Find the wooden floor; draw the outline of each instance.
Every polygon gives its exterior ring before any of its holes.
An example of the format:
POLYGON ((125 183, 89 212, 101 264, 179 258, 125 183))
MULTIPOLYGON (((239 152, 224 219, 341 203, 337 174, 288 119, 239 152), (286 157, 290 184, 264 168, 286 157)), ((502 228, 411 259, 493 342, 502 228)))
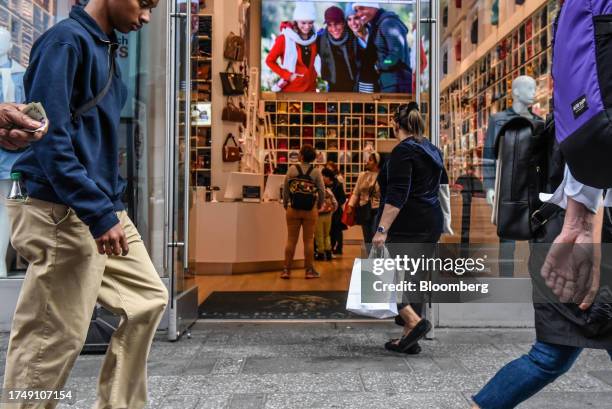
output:
POLYGON ((361 245, 344 245, 344 255, 334 257, 334 261, 315 261, 315 267, 320 274, 322 278, 306 280, 304 276, 304 269, 295 269, 290 280, 280 279, 280 271, 247 274, 208 276, 195 276, 195 282, 198 287, 200 305, 213 291, 306 291, 310 290, 317 291, 347 291, 355 258, 360 257, 361 245))
MULTIPOLYGON (((298 269, 293 271, 291 280, 281 280, 279 271, 248 274, 196 276, 187 286, 197 285, 199 289, 199 302, 201 303, 212 293, 216 291, 305 291, 309 290, 324 291, 347 291, 355 257, 360 257, 361 245, 357 244, 345 244, 344 255, 338 256, 331 262, 316 262, 316 268, 321 274, 321 278, 313 280, 304 280, 304 269, 298 269)), ((491 208, 483 198, 474 198, 472 205, 471 214, 470 242, 475 244, 498 243, 495 226, 491 222, 491 208)), ((453 194, 451 202, 452 212, 452 226, 455 234, 451 236, 445 235, 441 241, 445 243, 460 243, 462 208, 461 195, 453 194)), ((515 254, 516 258, 525 258, 525 249, 528 253, 525 243, 519 243, 515 254)), ((497 274, 497 268, 494 264, 492 274, 497 274)), ((526 273, 516 271, 517 275, 526 275, 526 273)), ((355 230, 359 232, 359 226, 355 230)))

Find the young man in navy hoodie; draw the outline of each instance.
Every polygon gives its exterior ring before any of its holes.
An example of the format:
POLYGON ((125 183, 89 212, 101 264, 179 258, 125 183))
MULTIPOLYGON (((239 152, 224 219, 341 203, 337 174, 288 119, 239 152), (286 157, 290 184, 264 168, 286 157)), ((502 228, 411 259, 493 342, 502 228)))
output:
MULTIPOLYGON (((86 8, 74 7, 68 18, 47 31, 34 45, 24 82, 28 101, 39 101, 45 106, 50 125, 46 137, 33 143, 13 167, 13 171, 21 172, 29 198, 25 201, 7 201, 12 230, 12 243, 29 264, 15 313, 8 347, 4 380, 4 393, 17 389, 40 390, 61 390, 83 345, 96 301, 123 318, 113 336, 101 369, 95 409, 137 409, 146 406, 146 362, 153 337, 168 300, 167 291, 156 272, 137 230, 126 214, 121 200, 126 184, 119 174, 118 157, 120 111, 126 101, 127 92, 115 63, 117 44, 115 30, 125 33, 139 29, 148 22, 158 0, 90 0, 86 8)), ((55 408, 57 401, 44 403, 21 402, 8 404, 7 408, 55 408)))

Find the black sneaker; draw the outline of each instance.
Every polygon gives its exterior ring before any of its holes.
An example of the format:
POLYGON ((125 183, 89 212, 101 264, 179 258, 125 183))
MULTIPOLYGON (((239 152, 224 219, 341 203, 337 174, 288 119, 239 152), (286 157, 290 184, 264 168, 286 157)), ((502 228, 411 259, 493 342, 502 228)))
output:
POLYGON ((326 251, 325 254, 325 260, 328 261, 332 261, 333 258, 332 253, 331 251, 326 251))

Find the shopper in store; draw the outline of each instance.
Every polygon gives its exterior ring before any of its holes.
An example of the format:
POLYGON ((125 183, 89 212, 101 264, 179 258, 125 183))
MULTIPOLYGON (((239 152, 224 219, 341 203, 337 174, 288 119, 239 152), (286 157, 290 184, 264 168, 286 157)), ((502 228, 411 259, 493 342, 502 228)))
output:
MULTIPOLYGON (((394 132, 400 142, 394 149, 380 171, 378 178, 381 194, 381 199, 377 221, 377 229, 372 241, 374 249, 379 249, 386 245, 392 258, 398 256, 416 258, 430 253, 440 238, 443 231, 444 218, 438 195, 441 183, 448 184, 448 177, 445 171, 442 152, 424 136, 425 124, 416 103, 402 104, 393 117, 394 132)), ((426 318, 421 318, 422 304, 417 302, 416 296, 411 293, 411 298, 398 306, 399 316, 395 322, 405 325, 402 336, 386 343, 385 348, 392 351, 407 353, 420 353, 418 343, 432 328, 431 324, 426 318)), ((421 274, 417 273, 414 278, 418 280, 421 274)))
MULTIPOLYGON (((387 93, 412 93, 412 72, 410 66, 410 50, 407 38, 409 30, 396 13, 382 9, 378 2, 368 1, 354 2, 353 7, 361 21, 367 25, 369 35, 366 55, 370 55, 375 49, 376 55, 375 67, 379 75, 378 79, 380 92, 387 93)), ((367 63, 364 59, 363 64, 367 63)))
POLYGON ((324 15, 326 27, 319 33, 318 40, 318 50, 321 61, 321 77, 328 83, 328 92, 352 92, 356 90, 357 80, 359 68, 357 56, 358 44, 353 32, 349 29, 342 9, 336 6, 332 6, 327 9, 324 15))
POLYGON ((346 194, 343 185, 338 181, 334 172, 330 169, 326 167, 322 172, 323 177, 326 188, 331 190, 338 205, 336 209, 332 214, 330 234, 331 250, 325 253, 325 259, 329 261, 332 259, 332 253, 341 255, 343 250, 343 230, 346 228, 342 222, 343 207, 346 202, 346 194))
MULTIPOLYGON (((140 235, 124 209, 122 199, 126 184, 119 174, 119 140, 120 114, 127 95, 118 71, 114 71, 118 43, 115 30, 125 33, 139 29, 149 22, 156 0, 90 0, 86 7, 74 6, 68 19, 57 24, 40 37, 32 48, 29 67, 24 78, 27 101, 41 101, 49 119, 49 129, 46 136, 32 145, 15 163, 12 171, 21 172, 29 199, 6 201, 11 222, 13 245, 29 264, 12 323, 4 376, 4 390, 61 391, 85 341, 91 317, 97 301, 122 318, 112 338, 100 373, 96 408, 144 408, 147 400, 147 360, 152 340, 168 301, 168 293, 150 259, 140 235), (88 106, 90 100, 98 103, 82 113, 79 107, 88 106), (107 93, 100 94, 108 83, 107 93)), ((17 403, 10 408, 40 407, 54 408, 58 401, 17 403)))
POLYGON ((315 61, 318 53, 317 46, 317 34, 314 28, 314 22, 317 17, 314 3, 302 1, 298 1, 295 5, 292 22, 285 22, 281 24, 280 33, 266 59, 266 63, 271 70, 280 76, 280 80, 273 86, 272 91, 277 92, 315 92, 317 87, 317 72, 315 68, 315 61), (281 57, 281 65, 276 61, 281 57))
MULTIPOLYGON (((333 172, 334 178, 338 185, 337 189, 342 191, 344 198, 339 205, 339 209, 334 213, 334 217, 332 219, 332 229, 331 233, 332 249, 333 254, 339 255, 343 255, 344 231, 349 228, 342 222, 342 217, 344 210, 344 205, 346 202, 346 198, 345 181, 336 162, 332 161, 328 161, 325 167, 333 172)), ((338 199, 338 195, 335 197, 338 199)))
POLYGON ((372 239, 374 235, 376 227, 375 225, 380 203, 380 188, 377 180, 380 170, 380 153, 374 152, 369 156, 365 171, 359 174, 355 187, 349 201, 347 212, 355 214, 356 221, 361 227, 366 246, 372 243, 372 239))
POLYGON ((2 103, 0 106, 0 148, 11 151, 22 149, 26 147, 31 143, 35 142, 41 139, 47 131, 48 125, 43 129, 37 132, 31 132, 41 128, 44 125, 34 120, 21 112, 25 105, 9 103, 2 103))
POLYGON ((300 149, 299 158, 300 163, 289 168, 285 180, 283 191, 283 201, 286 212, 288 235, 285 251, 285 264, 281 275, 282 279, 289 279, 298 238, 301 228, 303 236, 306 277, 307 279, 320 278, 319 274, 314 267, 314 249, 315 231, 318 215, 318 210, 322 208, 325 200, 325 187, 320 170, 313 165, 317 153, 313 146, 306 144, 300 149))
POLYGON ((333 161, 328 161, 325 167, 333 171, 334 174, 337 181, 345 188, 345 181, 344 176, 343 176, 337 163, 333 161))
POLYGON ((346 17, 348 26, 355 36, 357 43, 357 57, 359 69, 357 76, 357 91, 361 93, 372 93, 379 92, 378 82, 379 77, 375 67, 375 63, 377 59, 376 49, 373 45, 368 47, 369 32, 368 28, 357 15, 352 3, 347 3, 345 10, 346 17))
MULTIPOLYGON (((339 192, 334 192, 334 177, 333 172, 325 168, 322 171, 323 180, 325 185, 325 198, 323 206, 319 210, 315 235, 317 252, 315 258, 317 260, 321 260, 332 261, 332 250, 331 233, 334 213, 340 208, 339 202, 336 196, 339 192)), ((338 185, 336 181, 336 186, 338 185)), ((346 200, 344 196, 344 201, 346 200)))

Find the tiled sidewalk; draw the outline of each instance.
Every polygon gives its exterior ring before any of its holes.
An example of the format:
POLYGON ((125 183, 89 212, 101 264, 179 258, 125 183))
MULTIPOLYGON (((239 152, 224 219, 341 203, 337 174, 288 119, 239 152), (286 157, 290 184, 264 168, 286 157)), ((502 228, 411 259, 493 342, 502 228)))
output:
MULTIPOLYGON (((397 335, 399 328, 390 323, 367 323, 231 324, 198 323, 192 331, 192 338, 169 344, 162 336, 158 336, 151 353, 149 367, 149 408, 164 409, 249 409, 253 408, 282 409, 344 408, 391 409, 451 409, 470 408, 469 399, 503 364, 528 351, 534 336, 533 330, 494 329, 436 329, 436 340, 422 342, 423 352, 417 356, 407 356, 386 352, 382 346, 387 339, 397 335)), ((570 372, 520 408, 535 409, 612 408, 612 364, 605 351, 586 351, 570 372)), ((77 362, 67 386, 77 391, 78 401, 75 405, 62 405, 61 408, 91 409, 95 398, 96 377, 102 360, 102 356, 81 356, 77 362)), ((0 351, 4 356, 8 335, 0 334, 0 351)))

